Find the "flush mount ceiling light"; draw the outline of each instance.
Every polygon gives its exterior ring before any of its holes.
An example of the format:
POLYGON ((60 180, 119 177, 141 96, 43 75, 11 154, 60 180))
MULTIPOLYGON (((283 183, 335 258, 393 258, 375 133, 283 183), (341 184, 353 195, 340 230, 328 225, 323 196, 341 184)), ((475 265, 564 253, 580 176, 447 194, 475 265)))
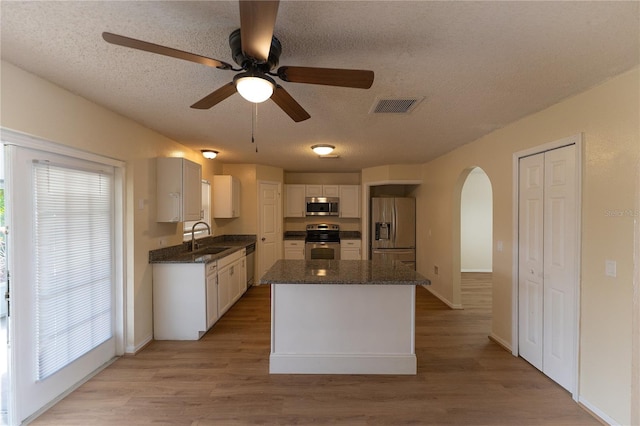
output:
POLYGON ((335 148, 336 147, 331 145, 325 144, 316 144, 318 145, 313 145, 311 148, 316 154, 322 156, 330 154, 335 148))
POLYGON ((207 159, 214 159, 218 155, 218 151, 212 150, 201 150, 203 156, 207 159))
POLYGON ((271 97, 275 88, 275 81, 271 78, 262 72, 257 70, 251 70, 236 75, 233 80, 238 92, 245 100, 255 103, 260 103, 265 101, 271 97))

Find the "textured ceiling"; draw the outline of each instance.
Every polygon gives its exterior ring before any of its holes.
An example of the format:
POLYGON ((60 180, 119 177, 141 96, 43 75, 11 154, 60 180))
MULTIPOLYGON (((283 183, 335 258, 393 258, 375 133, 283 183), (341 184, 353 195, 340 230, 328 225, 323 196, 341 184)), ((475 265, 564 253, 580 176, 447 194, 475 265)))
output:
POLYGON ((595 85, 639 64, 639 2, 525 2, 283 1, 280 5, 275 31, 283 46, 280 65, 367 69, 376 72, 373 87, 368 90, 280 82, 310 114, 312 119, 296 124, 271 101, 257 105, 256 145, 251 143, 252 106, 237 94, 206 111, 190 109, 192 104, 232 79, 235 73, 104 43, 100 33, 107 31, 231 62, 228 35, 239 26, 238 2, 137 1, 79 2, 1 1, 1 58, 195 149, 207 148, 220 150, 220 161, 231 163, 256 163, 281 167, 289 171, 353 171, 376 165, 425 162, 509 123, 595 85), (409 115, 368 113, 377 98, 426 97, 409 115), (315 143, 334 143, 339 159, 318 159, 308 148, 315 143))

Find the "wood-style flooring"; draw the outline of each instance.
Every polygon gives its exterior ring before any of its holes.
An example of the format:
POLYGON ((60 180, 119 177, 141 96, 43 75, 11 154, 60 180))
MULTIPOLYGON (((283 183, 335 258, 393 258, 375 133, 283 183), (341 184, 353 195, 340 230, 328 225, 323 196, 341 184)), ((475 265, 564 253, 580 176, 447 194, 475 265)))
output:
POLYGON ((463 274, 463 310, 451 310, 422 287, 417 289, 416 324, 416 349, 419 373, 414 376, 332 375, 268 375, 268 361, 270 346, 269 286, 254 287, 198 342, 155 341, 137 355, 121 358, 37 419, 33 425, 237 425, 253 424, 314 425, 324 424, 369 425, 584 425, 600 424, 572 400, 570 394, 523 360, 515 357, 487 338, 490 332, 491 310, 491 274, 463 274))

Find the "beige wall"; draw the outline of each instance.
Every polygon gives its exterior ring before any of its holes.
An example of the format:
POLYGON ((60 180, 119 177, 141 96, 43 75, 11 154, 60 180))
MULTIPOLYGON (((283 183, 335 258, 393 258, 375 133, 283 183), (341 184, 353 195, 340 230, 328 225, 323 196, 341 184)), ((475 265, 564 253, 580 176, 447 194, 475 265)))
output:
POLYGON ((258 180, 283 183, 284 174, 283 169, 269 166, 252 164, 223 164, 221 174, 236 176, 240 181, 241 188, 240 191, 241 198, 240 203, 240 214, 238 218, 228 219, 214 219, 214 226, 216 229, 215 235, 232 234, 257 234, 258 230, 258 188, 257 184, 258 180))
POLYGON ((634 237, 634 220, 638 214, 634 203, 638 182, 634 178, 640 159, 639 69, 635 69, 592 89, 525 118, 428 163, 423 166, 423 183, 418 190, 418 269, 432 279, 434 291, 453 304, 458 302, 453 288, 455 259, 455 207, 463 179, 472 167, 479 166, 487 173, 493 186, 494 205, 493 302, 493 318, 492 335, 506 344, 512 344, 512 274, 513 262, 512 183, 513 179, 512 158, 515 152, 583 133, 582 229, 579 392, 582 401, 624 425, 631 422, 631 363, 634 237), (618 273, 616 278, 606 277, 604 271, 605 259, 617 260, 618 273), (496 251, 497 241, 503 241, 504 251, 496 251), (439 276, 433 273, 434 264, 439 266, 439 276))
POLYGON ((284 176, 286 184, 315 184, 338 185, 342 184, 345 185, 356 185, 360 184, 360 173, 306 173, 286 172, 284 176))
POLYGON ((373 167, 362 170, 362 184, 372 183, 391 182, 416 181, 421 180, 421 165, 402 165, 389 165, 373 167))
POLYGON ((152 337, 152 270, 148 262, 148 251, 160 247, 161 240, 166 245, 179 244, 182 240, 181 224, 155 223, 155 158, 162 156, 179 156, 203 164, 203 177, 211 177, 220 163, 215 160, 204 160, 200 153, 189 149, 134 122, 22 70, 6 62, 2 62, 0 126, 29 134, 64 145, 125 161, 126 165, 126 210, 125 227, 127 247, 126 254, 127 319, 126 328, 126 350, 130 352, 137 349, 152 337), (141 199, 144 205, 142 210, 137 208, 141 199))

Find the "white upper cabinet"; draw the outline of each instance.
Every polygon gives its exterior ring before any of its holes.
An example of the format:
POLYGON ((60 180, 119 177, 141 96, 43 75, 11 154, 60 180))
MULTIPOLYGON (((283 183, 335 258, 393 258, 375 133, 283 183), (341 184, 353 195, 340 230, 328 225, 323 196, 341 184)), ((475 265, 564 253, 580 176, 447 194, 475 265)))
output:
POLYGON ((305 196, 306 185, 298 184, 287 184, 285 187, 285 209, 284 217, 305 217, 306 213, 305 196))
POLYGON ((201 220, 202 199, 201 186, 202 174, 200 165, 185 159, 172 157, 173 158, 157 158, 157 222, 180 222, 201 220))
POLYGON ((339 207, 340 211, 339 216, 343 218, 360 218, 360 208, 361 204, 360 195, 360 185, 339 185, 339 199, 340 197, 339 207))
POLYGON ((213 218, 232 218, 239 217, 240 213, 240 181, 236 178, 230 175, 215 175, 213 179, 213 218))
POLYGON ((339 185, 306 185, 306 197, 339 197, 339 185))

